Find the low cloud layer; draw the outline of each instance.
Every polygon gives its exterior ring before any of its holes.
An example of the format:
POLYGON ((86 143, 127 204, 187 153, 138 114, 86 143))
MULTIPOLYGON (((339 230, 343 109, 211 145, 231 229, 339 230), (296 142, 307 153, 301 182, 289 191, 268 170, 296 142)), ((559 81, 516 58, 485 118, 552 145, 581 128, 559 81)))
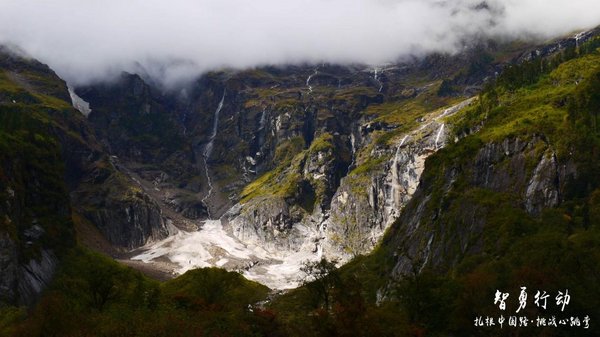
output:
POLYGON ((455 51, 463 40, 478 35, 523 36, 548 37, 600 25, 600 2, 594 0, 425 0, 159 0, 2 0, 0 6, 0 43, 15 44, 31 55, 48 64, 73 85, 109 77, 123 70, 136 71, 142 68, 166 84, 196 76, 201 72, 226 66, 240 68, 262 65, 307 62, 357 63, 378 64, 393 61, 404 56, 436 51, 455 51))

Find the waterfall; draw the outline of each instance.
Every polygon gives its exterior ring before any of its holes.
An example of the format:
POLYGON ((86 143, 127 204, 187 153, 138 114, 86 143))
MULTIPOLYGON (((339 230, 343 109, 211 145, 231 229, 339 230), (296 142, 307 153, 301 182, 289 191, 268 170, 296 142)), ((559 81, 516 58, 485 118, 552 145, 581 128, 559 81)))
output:
POLYGON ((350 135, 350 139, 352 156, 352 160, 347 169, 346 176, 350 173, 352 168, 354 167, 356 160, 356 139, 354 135, 355 134, 351 132, 350 135))
POLYGON ((191 107, 189 100, 188 94, 186 89, 185 88, 180 91, 178 98, 178 102, 184 105, 185 106, 181 120, 183 135, 186 136, 188 131, 186 125, 188 121, 188 118, 191 107))
POLYGON ((435 146, 436 150, 438 147, 438 143, 440 139, 444 129, 445 124, 443 123, 442 123, 435 139, 435 146))
POLYGON ((323 240, 326 240, 325 229, 326 229, 325 220, 321 220, 321 221, 318 227, 318 238, 316 244, 316 248, 317 259, 320 260, 323 258, 323 240))
POLYGON ((409 135, 405 135, 401 141, 398 147, 399 148, 401 148, 405 142, 409 137, 409 135))
POLYGON ((208 143, 205 147, 203 152, 203 156, 207 159, 209 158, 212 152, 214 141, 217 135, 218 131, 218 127, 219 115, 224 103, 225 95, 226 91, 224 91, 223 95, 214 114, 213 120, 213 124, 210 138, 208 143))
POLYGON ((308 87, 309 93, 309 94, 312 93, 313 89, 311 85, 310 86, 310 82, 312 78, 312 77, 318 74, 318 68, 315 68, 314 73, 313 73, 310 75, 308 77, 306 81, 306 86, 308 87))
POLYGON ((575 35, 574 37, 576 44, 576 48, 579 48, 580 44, 580 42, 588 33, 588 31, 584 31, 575 35))
POLYGON ((266 108, 263 108, 263 109, 259 123, 259 130, 263 130, 265 128, 266 124, 266 108))
POLYGON ((213 149, 214 141, 217 135, 218 131, 218 125, 219 115, 224 103, 225 95, 227 90, 224 90, 223 95, 214 114, 213 121, 212 129, 209 141, 205 146, 203 152, 203 157, 205 172, 209 189, 208 192, 201 201, 206 207, 209 218, 212 218, 209 205, 208 206, 207 201, 212 194, 213 188, 212 182, 209 171, 208 164, 208 159, 209 159, 213 149))
MULTIPOLYGON (((383 83, 380 81, 379 76, 379 70, 376 66, 373 70, 373 78, 379 85, 378 93, 379 92, 381 92, 383 88, 383 83)), ((382 71, 383 73, 383 70, 382 71)))

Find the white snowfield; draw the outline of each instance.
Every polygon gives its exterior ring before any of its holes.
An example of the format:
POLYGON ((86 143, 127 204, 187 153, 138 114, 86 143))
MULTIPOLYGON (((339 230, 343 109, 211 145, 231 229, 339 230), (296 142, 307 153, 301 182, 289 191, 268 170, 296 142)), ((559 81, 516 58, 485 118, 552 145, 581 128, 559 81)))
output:
POLYGON ((91 112, 90 104, 77 95, 72 87, 69 86, 68 89, 69 94, 72 101, 72 106, 76 109, 80 111, 85 117, 88 117, 91 112))
POLYGON ((206 267, 218 267, 240 272, 247 278, 263 284, 272 289, 284 290, 297 287, 301 277, 300 269, 305 261, 316 261, 320 256, 314 250, 314 246, 307 242, 298 252, 282 251, 276 251, 274 246, 272 250, 250 243, 243 243, 231 235, 224 229, 220 220, 206 220, 200 230, 196 232, 186 232, 180 230, 162 241, 151 243, 139 249, 140 253, 130 259, 151 263, 160 261, 172 266, 174 274, 182 274, 191 269, 206 267))
MULTIPOLYGON (((351 257, 328 239, 327 227, 330 216, 323 216, 308 225, 304 223, 294 224, 292 237, 301 239, 284 247, 264 241, 252 235, 235 237, 231 228, 224 228, 222 220, 206 220, 199 231, 189 232, 179 230, 162 241, 150 243, 137 250, 137 255, 130 259, 168 266, 174 274, 182 274, 191 269, 206 267, 217 267, 240 272, 247 278, 263 284, 272 289, 282 290, 296 288, 304 276, 300 268, 308 261, 318 261, 324 255, 341 263, 347 262, 351 257)), ((425 117, 418 128, 406 134, 396 147, 389 173, 392 193, 383 205, 385 213, 389 215, 384 223, 372 233, 372 242, 378 242, 385 231, 399 215, 402 208, 416 191, 426 158, 434 152, 445 146, 447 142, 447 129, 442 119, 452 115, 472 103, 475 99, 471 98, 444 110, 439 110, 425 117)), ((337 197, 344 199, 348 197, 343 194, 337 197)), ((307 80, 307 86, 310 82, 310 76, 307 80)))

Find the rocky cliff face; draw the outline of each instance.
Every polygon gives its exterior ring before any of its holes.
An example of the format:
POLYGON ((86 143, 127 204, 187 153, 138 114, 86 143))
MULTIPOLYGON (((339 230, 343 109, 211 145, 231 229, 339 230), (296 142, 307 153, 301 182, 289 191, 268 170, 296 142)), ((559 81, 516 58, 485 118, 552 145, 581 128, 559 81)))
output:
POLYGON ((55 113, 62 103, 55 97, 64 98, 59 89, 64 83, 56 78, 44 81, 38 79, 47 76, 56 76, 47 67, 34 61, 27 61, 9 51, 1 49, 0 54, 0 187, 0 302, 6 303, 31 304, 52 278, 60 255, 75 243, 70 215, 70 204, 64 177, 64 166, 58 141, 53 136, 53 128, 44 122, 44 111, 55 113))
POLYGON ((399 219, 390 243, 399 253, 393 273, 396 277, 411 275, 427 267, 445 271, 459 261, 457 257, 482 253, 483 248, 478 238, 485 229, 491 213, 504 202, 533 216, 538 216, 542 209, 558 206, 560 195, 569 176, 576 175, 576 166, 572 163, 566 163, 559 167, 554 153, 548 143, 537 137, 527 140, 516 138, 507 138, 502 141, 484 144, 475 154, 461 160, 460 164, 449 165, 424 180, 409 206, 399 219), (497 193, 512 199, 499 201, 497 205, 482 202, 485 197, 477 198, 478 193, 497 193), (462 198, 449 199, 464 189, 465 182, 469 187, 469 193, 462 198), (460 224, 460 227, 447 227, 454 223, 460 224), (458 207, 462 210, 458 213, 452 211, 458 207))
POLYGON ((327 224, 329 242, 351 255, 364 254, 372 250, 388 227, 397 219, 406 203, 410 201, 419 184, 426 158, 445 146, 448 142, 451 127, 444 120, 472 103, 474 99, 468 99, 454 106, 440 110, 420 119, 418 126, 400 137, 386 150, 371 149, 371 160, 381 161, 376 168, 366 173, 351 174, 344 179, 334 198, 331 207, 331 214, 327 224))
POLYGON ((129 196, 129 203, 122 202, 126 193, 135 183, 130 177, 126 176, 115 166, 107 165, 109 159, 103 146, 97 141, 84 116, 72 107, 69 93, 65 83, 45 65, 2 48, 0 55, 0 139, 2 163, 0 170, 0 216, 2 223, 0 227, 0 253, 2 301, 10 303, 31 304, 51 279, 63 253, 75 244, 74 226, 71 220, 72 211, 89 216, 115 244, 130 247, 143 244, 150 239, 167 237, 166 222, 159 207, 141 192, 129 196), (113 224, 126 223, 115 236, 113 224))
MULTIPOLYGON (((238 201, 240 193, 246 185, 264 173, 271 171, 300 152, 309 148, 315 140, 326 134, 334 136, 336 142, 333 178, 325 199, 331 198, 352 160, 352 153, 358 150, 361 137, 359 127, 378 115, 364 115, 369 106, 412 99, 426 92, 436 91, 439 85, 436 81, 454 76, 475 59, 481 58, 482 49, 457 56, 435 55, 419 61, 379 67, 330 65, 271 67, 242 71, 211 72, 182 88, 157 88, 149 78, 124 73, 117 83, 94 85, 75 89, 76 94, 90 104, 89 120, 104 144, 125 166, 147 182, 159 181, 161 191, 156 196, 162 206, 169 207, 189 220, 217 217, 238 201), (421 83, 413 85, 412 78, 419 78, 421 83), (209 148, 210 156, 205 159, 205 151, 209 148)), ((490 63, 456 82, 455 88, 478 87, 486 75, 497 69, 490 63)), ((368 132, 396 129, 398 125, 382 120, 368 126, 368 132)), ((321 207, 330 207, 327 200, 321 207)))
MULTIPOLYGON (((209 218, 221 218, 224 230, 241 243, 268 248, 268 262, 250 263, 258 268, 287 261, 295 254, 303 259, 325 256, 347 258, 369 251, 413 193, 423 169, 423 160, 446 143, 447 127, 444 120, 469 103, 448 109, 462 99, 437 94, 440 84, 437 76, 445 76, 435 66, 420 85, 402 84, 422 69, 405 66, 374 68, 321 65, 317 67, 266 68, 249 71, 208 74, 189 87, 181 90, 187 98, 179 100, 180 107, 170 113, 174 123, 179 123, 178 132, 191 143, 194 161, 182 162, 182 167, 194 166, 195 173, 175 178, 163 164, 145 161, 142 157, 132 160, 119 157, 122 166, 135 176, 164 211, 193 223, 209 218), (207 212, 186 213, 180 201, 171 198, 176 195, 187 195, 186 200, 200 200, 207 212), (162 181, 154 185, 151 172, 161 172, 162 181), (346 222, 353 217, 361 223, 354 228, 346 222), (344 205, 343 198, 349 198, 350 202, 344 205)), ((89 100, 92 113, 106 111, 105 102, 87 94, 101 89, 89 88, 76 91, 85 99, 89 100)), ((128 118, 125 110, 115 107, 118 121, 128 118)), ((234 269, 241 266, 228 263, 234 269)), ((246 272, 255 273, 251 266, 246 272)))
MULTIPOLYGON (((453 130, 458 114, 474 102, 461 95, 475 91, 487 77, 502 69, 504 64, 494 61, 491 52, 498 53, 500 46, 477 46, 466 54, 451 58, 437 54, 415 63, 374 68, 331 66, 268 68, 207 74, 192 85, 177 92, 180 98, 170 117, 181 137, 190 139, 193 155, 183 166, 194 167, 194 175, 175 179, 161 163, 146 162, 142 157, 122 164, 142 178, 141 186, 152 183, 151 169, 166 178, 153 189, 146 189, 163 209, 192 222, 208 218, 221 218, 223 229, 238 242, 268 248, 272 261, 258 259, 244 268, 249 274, 276 261, 285 261, 292 256, 316 259, 323 256, 344 260, 371 251, 388 227, 395 222, 419 186, 427 158, 447 145, 482 127, 476 122, 459 133, 453 130), (197 211, 186 214, 182 200, 194 200, 197 211)), ((540 175, 535 179, 527 177, 530 199, 527 212, 534 214, 557 199, 557 193, 544 187, 554 177, 540 175), (538 204, 534 195, 544 195, 544 203, 538 204)), ((537 171, 547 173, 553 161, 549 158, 537 171)), ((513 51, 510 56, 519 60, 521 51, 513 51)), ((88 95, 93 112, 95 101, 88 95)), ((498 177, 507 172, 498 171, 498 177)))
POLYGON ((122 250, 135 248, 143 245, 152 240, 164 239, 169 233, 169 226, 180 218, 171 220, 170 216, 164 213, 156 200, 148 193, 153 187, 142 185, 138 179, 128 170, 121 166, 116 158, 104 155, 89 166, 76 186, 71 193, 71 200, 76 212, 95 225, 109 242, 122 250))
MULTIPOLYGON (((209 73, 179 88, 161 88, 144 76, 125 73, 115 82, 68 89, 65 84, 45 67, 13 57, 3 59, 4 80, 15 86, 1 92, 5 104, 15 111, 26 107, 43 108, 40 116, 49 120, 48 137, 56 142, 65 167, 64 177, 74 212, 96 226, 109 242, 123 251, 146 247, 174 235, 203 228, 205 220, 223 219, 219 224, 209 222, 215 232, 224 233, 238 243, 264 247, 268 251, 247 264, 218 261, 219 253, 209 252, 214 261, 255 275, 286 260, 327 257, 344 260, 370 251, 401 214, 412 234, 419 225, 435 194, 420 191, 427 158, 467 134, 454 132, 453 126, 474 101, 467 98, 505 64, 496 59, 514 57, 522 63, 528 58, 518 51, 506 56, 498 44, 477 45, 459 56, 433 55, 418 61, 376 67, 321 65, 274 67, 209 73), (43 71, 49 82, 35 80, 30 73, 43 71), (413 195, 421 202, 413 206, 413 195), (81 113, 68 106, 72 103, 81 113)), ((518 193, 525 213, 536 216, 561 202, 561 183, 575 172, 574 164, 560 162, 553 147, 544 145, 544 138, 523 140, 508 138, 487 143, 473 159, 473 184, 481 189, 518 193)), ((435 243, 431 237, 411 241, 410 252, 421 249, 422 260, 429 260, 427 247, 435 243)), ((462 167, 448 166, 440 186, 449 191, 462 167)), ((54 252, 48 251, 39 255, 44 264, 34 267, 41 270, 52 269, 54 252)), ((13 256, 14 243, 5 238, 3 242, 7 256, 13 256)), ((415 266, 398 266, 398 275, 415 266)), ((469 133, 482 127, 470 124, 469 133)))
MULTIPOLYGON (((535 86, 524 86, 518 90, 502 81, 482 96, 479 106, 466 113, 468 124, 476 125, 475 132, 442 150, 427 160, 425 173, 414 195, 383 241, 382 249, 392 261, 389 274, 395 279, 413 278, 424 270, 441 274, 476 270, 477 265, 491 265, 503 259, 517 266, 521 264, 513 251, 533 251, 549 249, 541 238, 552 236, 570 244, 571 235, 593 235, 597 218, 586 210, 595 208, 595 195, 598 185, 593 176, 597 168, 595 152, 597 141, 593 125, 583 121, 594 115, 595 104, 583 97, 593 97, 598 92, 597 79, 597 68, 587 66, 599 56, 595 53, 574 57, 566 53, 562 65, 549 69, 546 76, 538 79, 535 86), (542 94, 547 100, 540 105, 528 105, 522 102, 536 102, 542 94), (563 90, 560 95, 551 91, 558 85, 563 90), (517 242, 528 242, 526 248, 517 242)), ((537 269, 552 268, 552 262, 529 263, 526 268, 537 269)), ((458 127, 453 133, 461 134, 458 127)))
POLYGON ((339 181, 330 173, 341 171, 330 164, 335 161, 334 146, 315 152, 309 150, 306 161, 298 160, 297 177, 298 194, 304 196, 313 207, 302 207, 302 202, 291 203, 293 197, 259 196, 239 205, 234 211, 227 214, 227 223, 235 236, 243 242, 250 242, 282 251, 297 252, 308 249, 305 254, 314 258, 325 256, 345 261, 353 256, 369 252, 380 239, 387 228, 399 215, 403 207, 410 199, 418 186, 426 158, 445 146, 449 132, 444 120, 471 103, 470 99, 456 105, 421 117, 413 129, 401 135, 390 145, 376 146, 369 144, 355 145, 364 157, 357 160, 362 164, 352 170, 354 163, 350 165, 351 171, 339 181), (322 195, 321 200, 314 200, 322 195))

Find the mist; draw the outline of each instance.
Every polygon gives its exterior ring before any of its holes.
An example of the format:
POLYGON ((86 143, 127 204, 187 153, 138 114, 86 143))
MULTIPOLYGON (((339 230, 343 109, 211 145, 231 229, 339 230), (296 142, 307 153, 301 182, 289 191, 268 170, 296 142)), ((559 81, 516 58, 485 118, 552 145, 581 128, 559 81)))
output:
POLYGON ((600 3, 595 0, 464 0, 152 0, 0 0, 0 44, 16 45, 28 54, 47 64, 73 86, 111 78, 122 71, 138 72, 142 70, 155 79, 167 85, 191 79, 204 72, 224 67, 240 68, 295 63, 352 63, 377 64, 392 62, 407 56, 417 56, 432 52, 457 52, 465 41, 480 36, 543 39, 593 27, 600 24, 600 3))

